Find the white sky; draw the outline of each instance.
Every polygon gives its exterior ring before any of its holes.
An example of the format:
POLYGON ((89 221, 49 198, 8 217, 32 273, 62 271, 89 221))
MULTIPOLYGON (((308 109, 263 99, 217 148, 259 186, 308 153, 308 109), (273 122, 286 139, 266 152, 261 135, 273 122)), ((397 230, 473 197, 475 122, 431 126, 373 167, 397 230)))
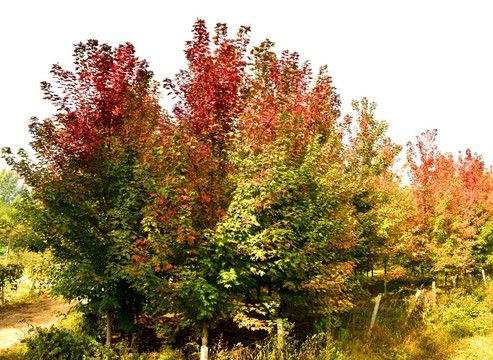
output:
MULTIPOLYGON (((240 25, 252 25, 251 44, 257 45, 266 38, 274 41, 278 52, 285 49, 300 52, 302 60, 310 60, 315 69, 326 63, 343 102, 343 113, 350 112, 350 100, 365 96, 378 104, 376 116, 389 122, 389 134, 394 141, 402 145, 427 129, 437 128, 440 149, 454 153, 467 148, 484 156, 487 165, 493 164, 493 113, 490 109, 493 96, 493 1, 452 1, 427 0, 401 1, 396 0, 284 1, 216 1, 88 0, 11 0, 0 2, 0 147, 27 148, 30 140, 27 127, 31 116, 49 117, 54 110, 48 102, 43 100, 39 85, 42 80, 53 81, 49 72, 52 64, 58 62, 65 68, 72 70, 73 44, 95 38, 114 46, 127 41, 136 46, 138 56, 148 60, 157 80, 172 76, 185 66, 183 51, 185 42, 191 38, 191 28, 197 18, 205 19, 212 33, 215 22, 227 22, 232 36, 240 25)), ((0 159, 0 168, 6 166, 0 159)))

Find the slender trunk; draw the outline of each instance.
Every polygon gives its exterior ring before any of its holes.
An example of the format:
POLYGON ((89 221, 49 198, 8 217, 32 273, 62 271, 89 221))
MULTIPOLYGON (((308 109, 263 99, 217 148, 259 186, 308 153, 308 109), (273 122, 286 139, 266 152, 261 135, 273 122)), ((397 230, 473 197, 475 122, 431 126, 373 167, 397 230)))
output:
POLYGON ((277 325, 277 359, 284 359, 283 349, 284 345, 284 331, 282 322, 278 322, 277 325))
POLYGON ((5 266, 9 265, 8 264, 8 260, 9 246, 10 242, 9 242, 6 247, 5 258, 5 266))
POLYGON ((107 315, 106 334, 106 346, 110 346, 111 345, 112 335, 112 315, 110 311, 108 309, 107 315))
POLYGON ((371 267, 371 277, 374 277, 374 265, 372 262, 371 267))
POLYGON ((2 286, 2 307, 5 303, 5 297, 4 286, 2 286))
POLYGON ((207 323, 204 323, 203 327, 202 340, 201 353, 200 360, 208 360, 208 344, 209 332, 209 328, 207 323))

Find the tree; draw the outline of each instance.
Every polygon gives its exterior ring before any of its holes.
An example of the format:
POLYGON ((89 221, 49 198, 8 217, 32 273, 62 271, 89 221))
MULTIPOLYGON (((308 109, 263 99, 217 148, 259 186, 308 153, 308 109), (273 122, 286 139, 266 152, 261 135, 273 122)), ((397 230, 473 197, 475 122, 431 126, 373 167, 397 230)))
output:
POLYGON ((200 329, 198 333, 203 335, 203 346, 207 346, 209 328, 215 320, 228 313, 232 303, 230 289, 223 282, 224 268, 228 266, 223 263, 228 254, 218 252, 218 240, 215 235, 218 224, 223 220, 231 199, 231 192, 234 186, 230 176, 232 167, 228 158, 232 147, 232 139, 238 130, 239 117, 242 110, 246 63, 244 58, 248 40, 247 36, 249 29, 245 27, 240 28, 237 39, 228 38, 226 24, 217 24, 212 43, 204 21, 198 20, 194 27, 192 41, 187 42, 185 53, 189 68, 180 72, 176 78, 165 80, 165 88, 178 99, 173 111, 173 116, 165 121, 159 132, 159 136, 146 159, 147 191, 151 194, 152 202, 147 209, 148 215, 146 223, 150 232, 149 238, 136 244, 137 272, 146 272, 146 277, 142 276, 142 287, 148 291, 156 310, 183 313, 186 319, 200 329))
POLYGON ((22 227, 15 216, 14 202, 19 199, 21 194, 26 190, 24 185, 19 185, 19 176, 13 172, 2 169, 0 173, 0 243, 5 244, 5 267, 8 263, 8 255, 12 244, 19 245, 22 239, 22 227))
POLYGON ((4 155, 11 166, 21 175, 32 190, 31 198, 25 200, 22 209, 26 225, 31 228, 30 248, 39 251, 50 250, 58 267, 58 275, 53 290, 69 300, 84 300, 88 303, 80 307, 86 312, 105 313, 107 320, 107 342, 111 341, 111 331, 113 320, 118 330, 129 334, 136 315, 142 306, 143 296, 132 285, 132 277, 123 269, 130 261, 128 249, 135 240, 144 236, 141 210, 147 201, 147 195, 136 173, 147 143, 152 140, 161 116, 156 85, 146 62, 138 59, 133 46, 127 43, 114 49, 95 40, 75 45, 74 57, 75 71, 65 70, 55 64, 51 71, 61 92, 54 91, 50 83, 43 82, 41 86, 47 100, 51 101, 57 109, 57 114, 46 120, 31 119, 30 130, 33 140, 31 144, 38 161, 31 161, 22 149, 15 158, 10 149, 4 149, 4 155))
POLYGON ((401 150, 401 146, 395 145, 386 133, 388 126, 385 121, 380 121, 375 118, 376 105, 364 98, 360 101, 353 101, 352 105, 356 115, 349 137, 349 145, 345 152, 347 178, 354 186, 353 200, 354 214, 357 221, 356 232, 358 239, 358 244, 354 249, 354 255, 358 270, 372 270, 377 261, 382 263, 386 270, 392 251, 391 243, 396 237, 396 233, 402 220, 401 216, 404 206, 399 180, 393 170, 397 156, 401 150))
POLYGON ((236 246, 242 268, 237 272, 245 295, 240 301, 246 305, 244 312, 237 315, 257 326, 266 326, 258 321, 267 315, 270 320, 305 314, 321 316, 344 310, 350 306, 352 284, 350 274, 353 267, 350 249, 356 244, 350 200, 352 192, 344 172, 344 153, 343 138, 348 125, 347 119, 340 120, 339 98, 324 66, 314 81, 309 63, 300 64, 298 53, 283 52, 279 58, 273 50, 274 43, 266 41, 252 51, 253 59, 245 109, 235 151, 232 155, 236 168, 237 186, 223 226, 224 236, 236 246), (256 294, 251 294, 250 289, 256 289, 256 294))
POLYGON ((2 290, 1 296, 2 304, 3 306, 5 303, 5 286, 9 285, 13 286, 22 276, 24 269, 23 265, 17 264, 10 264, 6 265, 0 264, 0 286, 2 290))
POLYGON ((0 203, 9 205, 13 203, 16 198, 21 194, 24 189, 24 186, 19 185, 19 179, 18 175, 11 171, 7 171, 5 168, 0 171, 0 203))
POLYGON ((478 234, 487 220, 491 217, 490 196, 492 187, 491 176, 486 170, 480 156, 474 155, 469 150, 456 161, 451 154, 441 154, 435 143, 437 131, 435 130, 424 133, 418 137, 416 147, 408 143, 408 161, 410 165, 410 176, 416 209, 407 243, 408 265, 416 270, 422 275, 430 271, 447 274, 455 274, 470 271, 476 264, 478 244, 478 234))

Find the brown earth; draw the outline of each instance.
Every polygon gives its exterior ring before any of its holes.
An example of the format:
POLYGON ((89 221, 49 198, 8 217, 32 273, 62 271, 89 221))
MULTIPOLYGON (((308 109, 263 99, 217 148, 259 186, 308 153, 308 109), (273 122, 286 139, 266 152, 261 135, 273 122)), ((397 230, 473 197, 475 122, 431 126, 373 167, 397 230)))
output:
POLYGON ((54 300, 48 298, 35 303, 20 307, 0 313, 0 349, 7 348, 19 342, 27 333, 29 326, 40 326, 47 327, 60 321, 63 316, 74 304, 68 304, 61 300, 54 300))

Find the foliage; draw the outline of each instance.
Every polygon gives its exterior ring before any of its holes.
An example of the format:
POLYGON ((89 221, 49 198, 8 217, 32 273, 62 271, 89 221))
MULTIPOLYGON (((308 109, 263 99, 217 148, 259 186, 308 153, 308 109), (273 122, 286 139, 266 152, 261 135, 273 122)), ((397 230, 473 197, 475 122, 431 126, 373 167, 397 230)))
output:
POLYGON ((489 247, 485 236, 488 226, 485 222, 491 218, 491 210, 490 199, 493 183, 491 175, 485 168, 482 158, 469 150, 456 161, 451 154, 441 154, 435 143, 437 130, 424 133, 417 140, 416 146, 408 143, 408 161, 410 165, 410 177, 413 190, 416 212, 411 220, 410 235, 406 241, 408 266, 418 268, 421 273, 430 271, 448 273, 471 271, 474 266, 486 262, 483 251, 483 258, 479 257, 480 249, 489 247), (479 243, 477 235, 483 230, 482 243, 479 243))
POLYGON ((329 146, 316 144, 306 150, 305 158, 299 165, 290 160, 291 153, 281 148, 270 153, 253 156, 242 164, 244 174, 241 178, 225 222, 219 230, 228 241, 237 243, 237 252, 244 267, 234 267, 245 292, 250 288, 258 291, 246 298, 247 311, 255 311, 268 317, 286 316, 290 314, 325 314, 347 308, 351 284, 348 277, 352 268, 348 251, 355 242, 350 227, 344 220, 351 219, 351 210, 346 204, 347 188, 345 183, 337 181, 343 176, 342 167, 332 162, 329 146))
POLYGON ((479 289, 468 291, 462 288, 456 288, 449 294, 440 298, 440 302, 439 307, 428 315, 427 321, 437 327, 441 327, 453 338, 460 338, 475 335, 483 335, 493 330, 493 314, 490 305, 493 300, 492 295, 492 291, 488 289, 479 289))
POLYGON ((24 185, 19 185, 19 180, 20 180, 18 175, 12 171, 7 171, 5 168, 0 171, 0 204, 4 204, 11 205, 14 201, 25 189, 24 185))
POLYGON ((350 128, 349 145, 344 153, 346 162, 347 181, 352 183, 354 188, 352 198, 355 218, 357 223, 355 233, 358 239, 358 243, 354 250, 354 255, 358 270, 371 270, 378 262, 386 267, 393 262, 391 258, 395 251, 395 241, 399 236, 406 213, 406 195, 400 187, 400 182, 393 171, 393 167, 401 150, 401 146, 395 145, 386 133, 388 126, 385 121, 376 120, 375 115, 376 105, 363 98, 360 102, 352 101, 353 108, 356 113, 356 120, 354 125, 350 128))
POLYGON ((30 293, 37 289, 39 293, 48 288, 53 284, 53 279, 52 275, 54 264, 52 257, 49 253, 40 253, 42 254, 30 253, 30 261, 24 261, 24 265, 27 271, 27 276, 30 282, 30 293))
POLYGON ((19 202, 19 197, 16 197, 16 201, 14 203, 10 204, 0 202, 0 244, 6 245, 8 247, 22 247, 24 244, 25 228, 22 223, 19 212, 17 207, 19 202))
MULTIPOLYGON (((42 82, 45 98, 53 103, 58 112, 50 119, 32 118, 30 128, 36 160, 32 160, 22 148, 15 156, 10 149, 2 150, 7 161, 22 177, 30 191, 10 205, 21 190, 13 173, 1 171, 0 241, 21 244, 32 250, 51 254, 50 266, 35 261, 30 268, 31 275, 49 273, 55 293, 78 302, 90 335, 99 340, 105 320, 109 330, 114 319, 117 330, 128 337, 138 330, 137 320, 143 310, 153 317, 172 313, 180 327, 190 325, 208 342, 208 331, 222 318, 233 318, 242 326, 272 332, 277 324, 292 318, 309 316, 321 327, 329 317, 351 310, 366 278, 362 273, 383 266, 385 280, 402 275, 432 276, 470 272, 481 266, 493 266, 493 180, 481 157, 468 150, 456 159, 436 147, 436 131, 428 131, 408 145, 409 186, 404 186, 394 170, 401 148, 389 138, 387 122, 376 119, 376 105, 365 98, 352 103, 355 116, 341 116, 340 99, 325 66, 315 76, 309 62, 301 63, 299 54, 285 51, 278 55, 268 39, 248 52, 250 28, 242 26, 235 37, 229 37, 226 24, 218 23, 211 38, 204 21, 197 20, 185 49, 187 68, 164 82, 164 89, 177 101, 169 115, 159 107, 159 91, 146 62, 138 59, 131 43, 114 48, 93 40, 75 46, 73 72, 54 64, 52 71, 57 87, 42 82)), ((321 351, 304 352, 306 358, 338 355, 329 337, 320 335, 305 343, 321 351)), ((457 318, 474 317, 451 311, 439 320, 457 329, 468 327, 457 318)), ((77 336, 51 329, 50 335, 79 346, 77 336)), ((272 342, 257 354, 267 359, 279 345, 272 342)), ((293 345, 289 351, 306 351, 293 345)), ((476 307, 476 300, 471 298, 470 308, 476 307)))
POLYGON ((22 276, 24 271, 24 267, 19 264, 10 264, 6 265, 0 264, 0 288, 3 288, 8 285, 14 285, 22 276))
MULTIPOLYGON (((148 215, 144 222, 150 237, 134 242, 136 266, 131 270, 141 277, 141 287, 151 299, 149 308, 183 314, 186 320, 206 328, 218 318, 235 314, 239 320, 249 322, 252 310, 265 319, 298 312, 327 313, 347 309, 350 305, 352 259, 351 250, 356 244, 353 199, 359 186, 357 174, 350 172, 344 158, 346 151, 343 141, 350 119, 340 119, 339 99, 324 66, 313 82, 310 64, 300 64, 298 54, 285 51, 279 58, 273 50, 274 43, 266 41, 252 50, 250 59, 246 59, 247 28, 240 28, 237 39, 228 39, 226 26, 218 23, 212 43, 203 20, 194 25, 194 36, 185 49, 188 65, 174 80, 167 80, 165 86, 178 99, 171 117, 166 119, 140 171, 153 202, 145 209, 148 215)), ((358 133, 354 148, 362 148, 366 140, 369 162, 376 156, 381 173, 389 169, 398 150, 385 136, 386 126, 379 123, 370 114, 359 122, 372 134, 358 133)))
POLYGON ((20 206, 26 228, 30 228, 28 241, 30 250, 42 251, 50 250, 58 270, 53 290, 69 300, 87 300, 86 309, 96 308, 103 313, 114 311, 119 331, 129 331, 143 298, 131 285, 132 281, 122 267, 129 262, 128 247, 143 233, 140 210, 148 199, 135 173, 136 166, 141 161, 144 144, 154 135, 160 116, 157 90, 146 62, 137 59, 132 44, 121 45, 115 49, 93 40, 75 46, 74 58, 75 72, 64 70, 58 65, 53 66, 52 73, 61 92, 57 93, 48 82, 41 83, 46 98, 53 103, 58 112, 52 119, 31 119, 30 130, 33 140, 32 145, 38 161, 31 161, 22 149, 15 158, 10 149, 3 149, 7 162, 21 175, 32 190, 32 196, 23 200, 20 206))
POLYGON ((73 360, 84 359, 94 355, 97 344, 70 329, 61 329, 52 325, 50 328, 36 327, 31 328, 29 335, 22 340, 26 345, 25 359, 48 359, 73 360))
MULTIPOLYGON (((19 177, 16 173, 2 169, 0 172, 0 244, 6 245, 6 252, 13 246, 16 247, 22 246, 24 227, 22 226, 16 206, 20 199, 22 194, 26 194, 28 193, 24 185, 19 185, 19 177)), ((7 253, 6 255, 6 263, 8 262, 7 253)))
POLYGON ((225 273, 235 277, 229 250, 218 252, 221 241, 215 237, 217 226, 223 220, 231 199, 231 192, 235 185, 229 175, 233 169, 227 157, 232 148, 232 138, 238 127, 239 113, 241 112, 245 62, 244 57, 247 40, 248 28, 241 27, 237 39, 228 39, 226 25, 218 23, 212 44, 204 21, 198 21, 193 29, 194 39, 187 43, 185 52, 189 68, 179 73, 174 80, 166 80, 165 86, 178 100, 173 110, 174 117, 166 120, 160 130, 160 135, 149 151, 142 174, 153 202, 148 208, 146 222, 149 238, 135 243, 136 272, 142 275, 142 285, 151 298, 150 308, 163 312, 183 313, 187 320, 199 326, 206 326, 214 318, 231 312, 235 293, 223 280, 225 273))

